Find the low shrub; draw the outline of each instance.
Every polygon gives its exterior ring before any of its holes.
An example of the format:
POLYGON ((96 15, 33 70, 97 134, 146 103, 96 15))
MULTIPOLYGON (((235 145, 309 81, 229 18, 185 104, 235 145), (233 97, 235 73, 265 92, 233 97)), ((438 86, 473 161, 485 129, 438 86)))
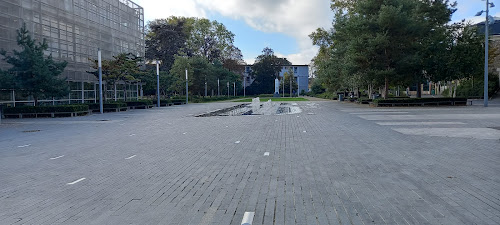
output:
MULTIPOLYGON (((139 100, 129 101, 125 102, 127 106, 144 106, 153 105, 153 100, 150 100, 146 99, 144 100, 139 100)), ((161 102, 160 103, 161 105, 161 102)))
MULTIPOLYGON (((109 102, 107 103, 103 103, 103 108, 110 109, 115 109, 120 108, 127 107, 127 103, 123 102, 109 102)), ((83 105, 87 105, 90 110, 99 110, 100 108, 100 107, 99 103, 86 103, 83 105)))
POLYGON ((66 112, 77 112, 88 111, 89 107, 86 105, 81 104, 79 105, 67 105, 45 106, 22 106, 18 107, 4 108, 4 113, 6 114, 27 113, 45 113, 66 112))
POLYGON ((465 102, 468 100, 465 98, 390 98, 388 99, 376 99, 372 101, 376 104, 403 104, 410 103, 408 104, 424 103, 428 103, 432 104, 432 103, 451 102, 465 102))

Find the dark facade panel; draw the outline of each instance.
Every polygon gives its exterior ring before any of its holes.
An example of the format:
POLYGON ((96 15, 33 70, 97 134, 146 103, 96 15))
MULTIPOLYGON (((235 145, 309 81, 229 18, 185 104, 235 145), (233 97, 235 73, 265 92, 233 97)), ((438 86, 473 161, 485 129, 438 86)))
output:
MULTIPOLYGON (((109 59, 120 53, 131 53, 143 58, 145 49, 144 38, 144 9, 130 0, 0 0, 0 48, 10 51, 17 48, 16 39, 16 30, 20 28, 23 22, 27 24, 28 29, 37 40, 47 39, 49 47, 46 54, 51 54, 55 59, 68 61, 68 65, 64 73, 68 81, 87 82, 93 82, 97 79, 85 71, 90 70, 89 58, 96 58, 98 47, 102 50, 103 59, 109 59)), ((7 69, 9 65, 0 60, 0 68, 7 69)))

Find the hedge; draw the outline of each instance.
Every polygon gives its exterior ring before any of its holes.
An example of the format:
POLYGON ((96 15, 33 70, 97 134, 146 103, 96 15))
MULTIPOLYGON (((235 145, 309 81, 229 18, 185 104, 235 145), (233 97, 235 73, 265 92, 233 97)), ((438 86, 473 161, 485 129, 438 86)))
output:
POLYGON ((429 103, 446 102, 451 101, 455 102, 460 101, 467 101, 467 99, 465 98, 396 98, 391 98, 387 99, 376 99, 372 101, 375 103, 396 103, 394 104, 401 103, 429 103))
MULTIPOLYGON (((110 109, 115 109, 120 108, 127 107, 127 103, 123 102, 113 102, 111 103, 103 103, 103 108, 110 109)), ((84 105, 87 105, 90 110, 99 110, 100 108, 100 107, 99 103, 87 103, 84 105)))
POLYGON ((153 105, 153 101, 151 100, 147 100, 148 99, 144 100, 139 100, 129 101, 125 102, 127 106, 142 106, 153 105))
POLYGON ((30 113, 45 113, 66 112, 78 112, 87 111, 89 110, 89 106, 80 104, 81 105, 67 105, 45 106, 25 106, 6 108, 4 109, 4 113, 7 114, 30 113))

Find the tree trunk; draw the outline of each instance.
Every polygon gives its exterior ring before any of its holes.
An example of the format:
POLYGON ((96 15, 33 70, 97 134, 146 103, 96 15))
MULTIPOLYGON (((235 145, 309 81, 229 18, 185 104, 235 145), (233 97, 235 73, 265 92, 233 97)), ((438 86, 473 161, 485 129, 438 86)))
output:
POLYGON ((384 94, 383 98, 386 99, 387 99, 388 95, 388 89, 389 85, 388 84, 388 79, 386 75, 385 80, 384 94))
POLYGON ((124 94, 124 101, 127 101, 127 86, 128 85, 124 84, 124 90, 123 88, 124 94))

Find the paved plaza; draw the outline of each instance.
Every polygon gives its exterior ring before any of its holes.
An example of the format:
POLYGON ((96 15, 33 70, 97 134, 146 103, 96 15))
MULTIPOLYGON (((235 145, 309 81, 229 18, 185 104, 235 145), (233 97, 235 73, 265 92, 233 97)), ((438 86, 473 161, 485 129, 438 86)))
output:
POLYGON ((69 118, 25 119, 3 119, 0 128, 0 224, 225 224, 241 224, 245 212, 254 212, 253 224, 500 224, 500 107, 483 108, 479 106, 457 107, 376 108, 332 101, 296 102, 302 111, 298 114, 234 116, 194 117, 200 114, 239 104, 230 102, 222 103, 196 104, 69 118))

